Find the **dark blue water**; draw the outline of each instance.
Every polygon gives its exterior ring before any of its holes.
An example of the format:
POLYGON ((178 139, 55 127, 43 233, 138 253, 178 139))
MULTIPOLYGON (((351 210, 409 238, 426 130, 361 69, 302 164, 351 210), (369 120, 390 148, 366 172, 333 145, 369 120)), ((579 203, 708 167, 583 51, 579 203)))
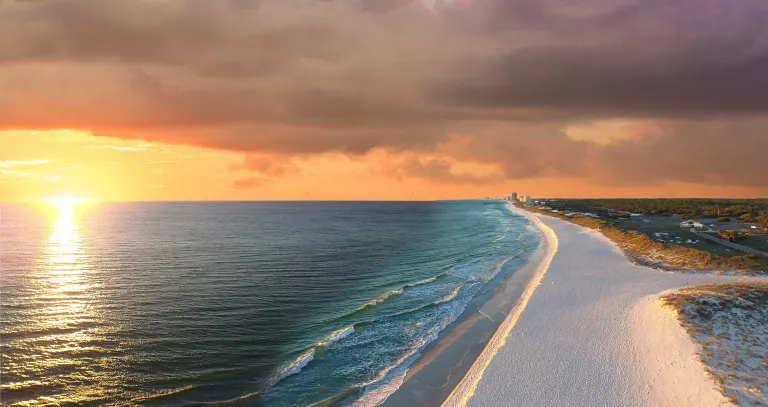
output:
POLYGON ((533 250, 538 234, 525 219, 511 214, 501 201, 411 203, 132 203, 44 207, 32 205, 3 205, 0 219, 2 252, 2 403, 33 405, 198 405, 222 403, 231 405, 302 406, 323 403, 331 405, 376 405, 398 387, 408 367, 448 324, 453 322, 477 293, 500 281, 500 274, 512 272, 533 250))

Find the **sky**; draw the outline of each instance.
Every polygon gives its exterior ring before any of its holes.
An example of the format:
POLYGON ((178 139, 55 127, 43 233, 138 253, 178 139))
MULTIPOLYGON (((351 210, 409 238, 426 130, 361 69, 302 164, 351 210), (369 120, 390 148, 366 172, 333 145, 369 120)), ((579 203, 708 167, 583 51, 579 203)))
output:
POLYGON ((295 200, 461 199, 518 193, 540 197, 768 197, 768 2, 757 0, 373 0, 0 0, 0 201, 34 200, 57 196, 75 196, 98 200, 295 200))

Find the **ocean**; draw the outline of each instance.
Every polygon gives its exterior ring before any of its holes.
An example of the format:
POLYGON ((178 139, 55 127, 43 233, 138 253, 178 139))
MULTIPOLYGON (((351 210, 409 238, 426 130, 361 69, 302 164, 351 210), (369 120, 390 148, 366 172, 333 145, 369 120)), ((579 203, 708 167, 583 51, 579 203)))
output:
POLYGON ((203 405, 270 406, 367 406, 381 403, 400 386, 408 369, 444 329, 460 317, 474 297, 492 289, 519 268, 534 251, 541 236, 526 218, 513 214, 501 201, 447 201, 443 202, 226 202, 116 203, 46 206, 30 204, 2 204, 0 215, 0 262, 2 373, 1 402, 10 405, 119 405, 176 406, 203 405))

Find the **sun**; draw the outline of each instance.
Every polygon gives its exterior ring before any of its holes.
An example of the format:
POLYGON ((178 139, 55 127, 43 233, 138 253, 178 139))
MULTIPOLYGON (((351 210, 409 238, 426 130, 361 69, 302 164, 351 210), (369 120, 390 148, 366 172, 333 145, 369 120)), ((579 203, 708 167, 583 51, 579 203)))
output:
POLYGON ((90 201, 89 199, 83 197, 71 196, 60 196, 56 197, 51 197, 43 199, 43 202, 53 205, 61 209, 73 208, 78 205, 90 201))
POLYGON ((56 197, 51 197, 43 199, 42 200, 43 203, 51 205, 61 214, 72 214, 77 207, 82 205, 82 204, 90 202, 91 200, 87 198, 75 196, 58 196, 56 197))
POLYGON ((71 196, 60 196, 58 197, 51 197, 43 199, 44 202, 52 204, 59 206, 65 206, 74 205, 85 202, 89 201, 89 199, 81 197, 71 196))

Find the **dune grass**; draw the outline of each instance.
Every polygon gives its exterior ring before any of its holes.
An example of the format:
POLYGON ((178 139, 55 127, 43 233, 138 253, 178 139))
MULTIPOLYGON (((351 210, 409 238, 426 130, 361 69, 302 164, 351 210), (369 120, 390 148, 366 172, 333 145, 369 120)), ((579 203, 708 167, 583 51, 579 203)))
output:
POLYGON ((718 384, 722 393, 738 405, 753 406, 768 405, 768 282, 751 282, 688 287, 663 297, 664 304, 676 310, 682 325, 699 346, 699 355, 707 370, 718 384))
POLYGON ((567 216, 563 213, 556 213, 533 207, 527 207, 523 209, 554 217, 585 227, 598 230, 605 236, 617 244, 633 262, 648 266, 670 270, 685 270, 708 271, 741 275, 761 275, 768 272, 768 256, 754 255, 750 254, 741 256, 725 257, 699 249, 678 245, 656 242, 645 235, 637 232, 620 229, 610 222, 581 215, 573 215, 567 216))

